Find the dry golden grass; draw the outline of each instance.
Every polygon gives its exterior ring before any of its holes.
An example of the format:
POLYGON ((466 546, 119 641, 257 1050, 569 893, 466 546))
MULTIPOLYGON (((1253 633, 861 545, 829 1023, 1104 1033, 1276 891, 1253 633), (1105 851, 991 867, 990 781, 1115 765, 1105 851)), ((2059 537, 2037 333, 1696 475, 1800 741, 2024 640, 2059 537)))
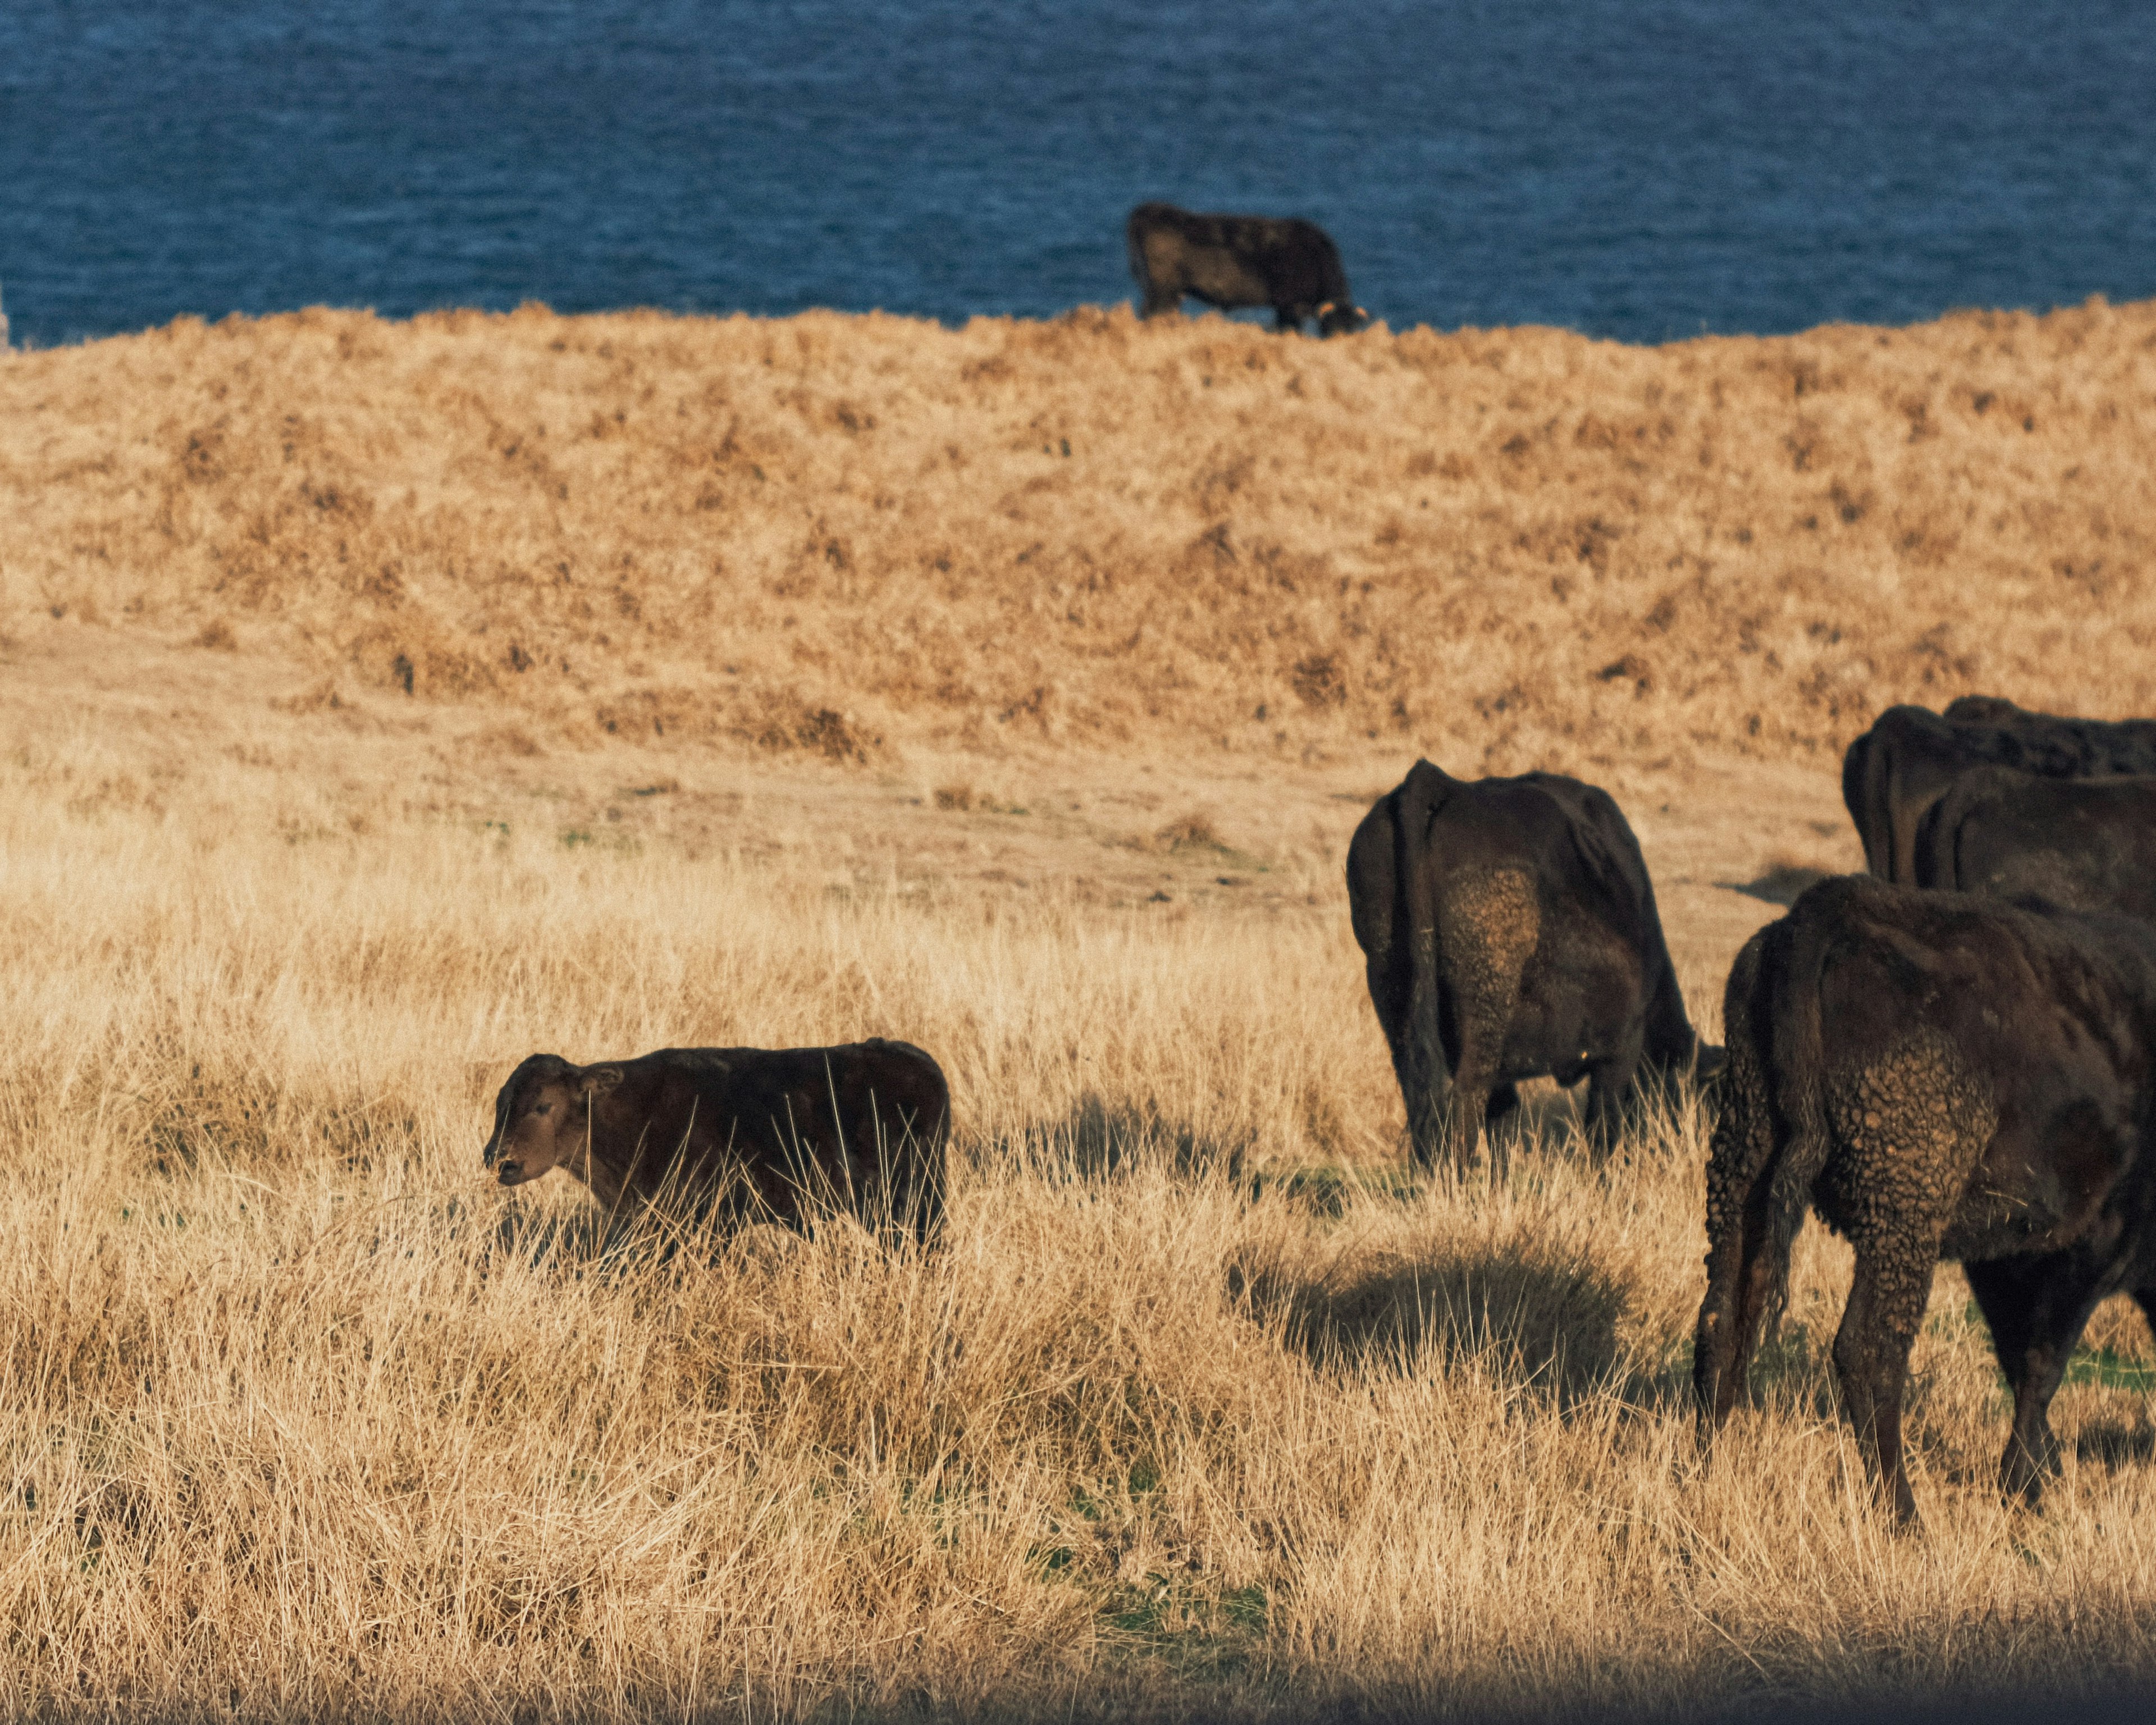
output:
POLYGON ((2115 1302, 2056 1411, 2068 1474, 2041 1519, 1996 1502, 2005 1402, 1958 1276, 1945 1272, 1915 1360, 1914 1465, 1929 1535, 1896 1541, 1872 1512, 1825 1369, 1847 1254, 1808 1234, 1785 1330, 1710 1473, 1695 1466, 1685 1373, 1702 1255, 1701 1122, 1682 1111, 1593 1163, 1551 1093, 1505 1179, 1406 1180, 1399 1108, 1338 887, 1346 833, 1419 747, 1458 771, 1557 764, 1619 788, 1655 872, 1681 974, 1705 1029, 1735 946, 1775 908, 1731 886, 1852 860, 1830 747, 1887 700, 1982 687, 2091 712, 2145 709, 2151 308, 1640 351, 1543 331, 1294 341, 1224 324, 1137 328, 1121 316, 946 331, 892 321, 289 317, 0 360, 0 1692, 10 1716, 583 1717, 1426 1712, 1624 1704, 1678 1712, 1738 1697, 2156 1678, 2155 1348, 2115 1302), (599 1238, 579 1188, 502 1194, 479 1167, 493 1086, 536 1047, 586 1059, 674 1043, 828 1041, 882 1032, 929 1046, 954 1081, 960 1170, 945 1251, 886 1258, 847 1228, 674 1254, 599 1238))
POLYGON ((1249 326, 1081 311, 1050 325, 980 320, 958 331, 883 316, 757 320, 448 313, 402 325, 330 311, 168 328, 0 363, 0 619, 55 612, 193 634, 206 650, 267 639, 298 646, 331 680, 511 705, 560 733, 719 737, 847 759, 930 747, 1199 745, 1298 756, 1373 737, 1425 747, 1457 772, 1753 753, 1767 759, 1824 759, 1886 703, 1977 689, 2106 713, 2155 710, 2156 303, 2048 315, 1966 313, 1907 331, 1853 327, 1635 349, 1548 329, 1283 339, 1249 326))
MULTIPOLYGON (((1916 1358, 1915 1447, 1930 1537, 1897 1542, 1871 1512, 1822 1364, 1846 1254, 1814 1235, 1800 1251, 1791 1325, 1711 1475, 1694 1466, 1684 1364, 1700 1274, 1702 1135, 1689 1112, 1643 1134, 1607 1167, 1578 1153, 1558 1097, 1505 1182, 1403 1183, 1398 1103, 1337 896, 1189 909, 963 883, 870 858, 838 874, 821 829, 784 829, 757 857, 660 829, 597 839, 419 811, 331 783, 346 736, 277 771, 223 749, 177 763, 118 726, 10 711, 19 741, 0 766, 0 889, 10 952, 0 1096, 0 1599, 10 1713, 48 1716, 801 1717, 836 1712, 1275 1713, 1624 1702, 1681 1709, 1737 1696, 2147 1676, 2156 1548, 2146 1332, 2123 1310, 2099 1321, 2110 1375, 2061 1397, 2068 1476, 2043 1519, 2010 1515, 1989 1489, 2005 1414, 1987 1347, 1949 1273, 1916 1358), (844 1228, 808 1242, 766 1230, 708 1255, 605 1247, 579 1188, 501 1194, 479 1167, 492 1086, 535 1046, 589 1056, 670 1043, 829 1040, 883 1031, 916 1036, 947 1064, 960 1108, 960 1173, 945 1252, 888 1258, 844 1228)), ((1684 931, 1678 950, 1709 1025, 1714 965, 1684 931)), ((258 756, 299 746, 270 714, 258 756)))

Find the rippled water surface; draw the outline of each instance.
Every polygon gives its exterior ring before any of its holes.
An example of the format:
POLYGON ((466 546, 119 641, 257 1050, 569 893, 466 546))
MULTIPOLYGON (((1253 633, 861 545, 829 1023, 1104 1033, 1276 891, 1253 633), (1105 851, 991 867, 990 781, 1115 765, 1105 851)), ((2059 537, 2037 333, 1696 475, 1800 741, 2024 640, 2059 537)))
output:
POLYGON ((169 320, 331 301, 401 314, 449 303, 783 312, 815 305, 933 315, 1040 314, 1129 296, 1120 223, 1137 200, 1311 215, 1334 232, 1359 299, 1396 326, 1545 321, 1635 340, 1713 331, 1784 331, 1831 319, 1912 321, 1961 304, 2034 305, 2156 294, 2156 15, 2143 1, 1545 0, 1545 4, 1075 0, 1053 5, 839 0, 571 4, 561 0, 220 0, 17 4, 0 6, 0 282, 18 339, 53 343, 169 320))

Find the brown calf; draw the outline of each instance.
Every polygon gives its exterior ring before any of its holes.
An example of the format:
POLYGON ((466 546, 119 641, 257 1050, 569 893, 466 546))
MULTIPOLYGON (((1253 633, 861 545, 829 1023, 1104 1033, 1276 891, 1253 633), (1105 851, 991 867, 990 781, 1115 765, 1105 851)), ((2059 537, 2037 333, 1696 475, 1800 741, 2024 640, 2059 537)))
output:
POLYGON ((948 1086, 935 1060, 913 1045, 879 1039, 842 1046, 770 1050, 743 1048, 662 1050, 631 1060, 578 1067, 554 1055, 534 1055, 520 1064, 500 1091, 484 1161, 506 1187, 529 1183, 558 1166, 583 1181, 608 1210, 659 1200, 733 1224, 772 1220, 804 1229, 821 1206, 844 1209, 871 1224, 906 1230, 927 1245, 940 1227, 949 1115, 948 1086))

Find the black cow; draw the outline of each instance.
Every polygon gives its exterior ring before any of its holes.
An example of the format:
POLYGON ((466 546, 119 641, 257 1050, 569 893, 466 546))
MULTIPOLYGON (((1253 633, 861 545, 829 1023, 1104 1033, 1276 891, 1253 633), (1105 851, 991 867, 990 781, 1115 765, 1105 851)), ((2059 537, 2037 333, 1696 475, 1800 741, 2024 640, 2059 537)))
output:
POLYGON ((1971 891, 2003 898, 2036 896, 2058 906, 2156 919, 2156 776, 2059 780, 1998 767, 1964 771, 1922 816, 1915 849, 1915 884, 1920 887, 1971 891))
POLYGON ((1360 330, 1370 321, 1368 314, 1354 304, 1337 248, 1322 229, 1303 219, 1196 213, 1154 201, 1133 208, 1126 224, 1130 267, 1142 292, 1141 317, 1176 310, 1185 295, 1223 309, 1270 306, 1279 331, 1300 330, 1306 321, 1315 316, 1322 336, 1360 330))
POLYGON ((1953 702, 1942 716, 1913 705, 1892 707, 1850 746, 1842 766, 1844 798, 1863 845, 1867 870, 1884 880, 1914 883, 1916 834, 1925 813, 1961 773, 1979 766, 1999 765, 2057 779, 2156 773, 2156 721, 2103 721, 2032 712, 1997 697, 1967 696, 1953 702))
POLYGON ((1368 988, 1400 1081, 1415 1158, 1427 1167, 1442 1145, 1457 1164, 1475 1156, 1480 1129, 1517 1106, 1517 1081, 1548 1074, 1567 1086, 1589 1077, 1589 1118, 1594 1134, 1606 1142, 1641 1066, 1660 1076, 1690 1071, 1699 1055, 1665 942, 1647 870, 1634 835, 1614 801, 1599 788, 1548 773, 1464 783, 1419 760, 1397 788, 1379 799, 1353 835, 1346 870, 1354 932, 1366 957, 1368 988))
POLYGON ((1901 1457, 1901 1407, 1908 1356, 1940 1258, 1962 1261, 2015 1400, 2013 1428, 2002 1464, 2002 1489, 2034 1503, 2057 1457, 2046 1412, 2089 1314, 2107 1295, 2127 1291, 2156 1317, 2156 929, 2128 918, 2012 906, 1977 896, 1919 891, 1855 875, 1820 882, 1743 947, 1729 977, 1724 1007, 1727 1060, 1707 1172, 1707 1289, 1697 1322, 1694 1375, 1703 1440, 1710 1440, 1740 1393, 1758 1338, 1784 1298, 1791 1245, 1810 1208, 1855 1247, 1855 1279, 1832 1351, 1843 1399, 1883 1495, 1904 1524, 1917 1516, 1901 1457))
POLYGON ((634 1059, 581 1067, 552 1055, 534 1055, 520 1064, 501 1090, 484 1161, 506 1187, 527 1183, 560 1166, 586 1183, 610 1211, 630 1200, 666 1203, 729 1223, 773 1220, 803 1228, 824 1204, 849 1209, 870 1223, 908 1228, 927 1243, 940 1226, 949 1119, 949 1090, 936 1060, 911 1044, 876 1039, 855 1045, 775 1050, 742 1048, 663 1050, 634 1059))

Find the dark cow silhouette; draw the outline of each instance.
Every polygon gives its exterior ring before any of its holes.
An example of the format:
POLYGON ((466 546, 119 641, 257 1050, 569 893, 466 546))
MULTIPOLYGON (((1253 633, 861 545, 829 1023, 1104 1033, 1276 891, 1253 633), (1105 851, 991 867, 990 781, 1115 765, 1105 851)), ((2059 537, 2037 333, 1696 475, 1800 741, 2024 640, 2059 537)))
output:
POLYGON ((1366 957, 1368 986, 1402 1087, 1415 1157, 1427 1166, 1442 1146, 1458 1163, 1473 1158, 1481 1127, 1517 1106, 1517 1081, 1548 1074, 1568 1086, 1588 1076, 1589 1126, 1605 1142, 1641 1066, 1662 1076, 1690 1070, 1699 1053, 1666 947, 1647 870, 1633 834, 1614 800, 1597 788, 1548 773, 1464 783, 1421 760, 1358 825, 1346 869, 1354 933, 1366 957))
POLYGON ((2156 919, 2156 776, 2060 780, 2000 768, 1980 768, 1964 772, 1922 816, 1914 853, 1916 886, 2009 898, 2035 896, 2058 906, 2156 919))
POLYGON ((1912 705, 1890 708, 1845 752, 1843 796, 1864 847, 1867 870, 1881 879, 1907 885, 1915 881, 1915 837, 1924 814, 1961 773, 1979 766, 1999 765, 2058 779, 2156 773, 2156 720, 2106 721, 2031 712, 1998 697, 1963 696, 1939 714, 1912 705))
POLYGON ((1270 305, 1281 331, 1296 330, 1314 316, 1322 336, 1358 331, 1369 322, 1368 314, 1354 305, 1336 245, 1321 228, 1303 219, 1196 213, 1156 201, 1133 208, 1126 224, 1130 265, 1142 293, 1141 317, 1175 310, 1186 295, 1224 309, 1270 305))
POLYGON ((823 1205, 848 1209, 868 1222, 911 1229, 925 1244, 940 1226, 949 1114, 949 1090, 938 1065, 921 1049, 901 1041, 874 1040, 842 1046, 768 1050, 750 1048, 666 1049, 630 1060, 578 1067, 553 1055, 534 1055, 521 1063, 501 1090, 484 1161, 505 1186, 529 1183, 558 1166, 584 1182, 610 1211, 629 1200, 660 1201, 730 1224, 770 1219, 803 1228, 823 1205))
POLYGON ((1742 948, 1727 986, 1722 1105, 1707 1168, 1707 1288, 1697 1323, 1694 1373, 1703 1439, 1711 1439, 1740 1393, 1757 1341, 1784 1300, 1792 1243, 1810 1208, 1855 1247, 1855 1279, 1832 1351, 1841 1395, 1884 1497, 1904 1523, 1917 1515, 1902 1461, 1901 1408, 1908 1356, 1940 1258, 1962 1261, 2015 1401, 2002 1466, 2002 1489, 2034 1503, 2057 1459, 2046 1410, 2089 1314, 2111 1292, 2128 1291, 2156 1318, 2156 928, 2131 919, 2051 910, 1845 876, 1817 884, 1742 948))

